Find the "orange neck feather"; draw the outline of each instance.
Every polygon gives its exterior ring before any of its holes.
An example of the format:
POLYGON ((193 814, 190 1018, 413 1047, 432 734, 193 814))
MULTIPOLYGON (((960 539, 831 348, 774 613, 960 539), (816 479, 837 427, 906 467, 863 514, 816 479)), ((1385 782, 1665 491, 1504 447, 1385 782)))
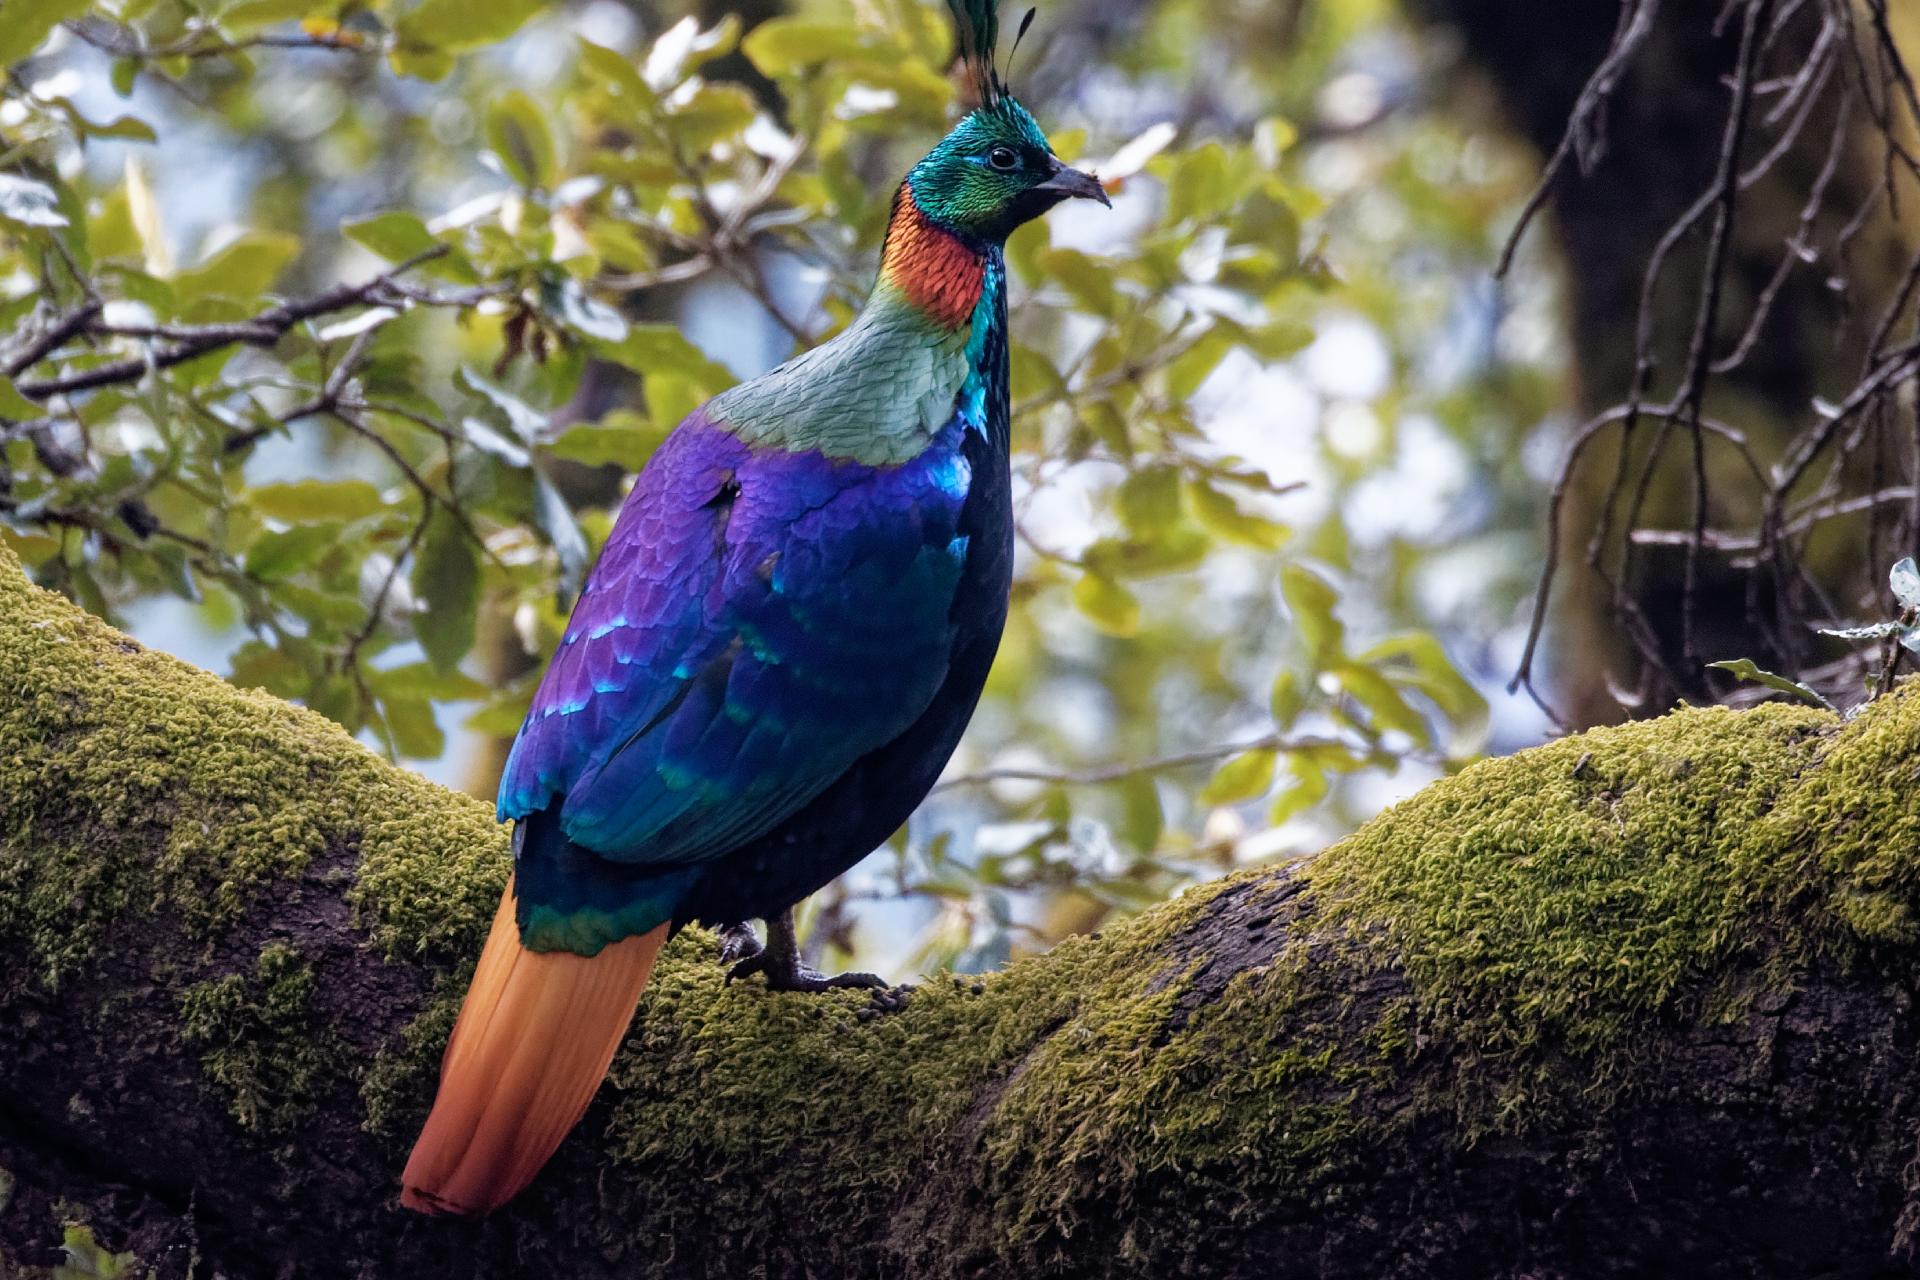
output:
POLYGON ((984 286, 985 262, 981 254, 953 234, 936 225, 917 207, 908 184, 903 183, 896 194, 882 254, 881 272, 919 310, 940 327, 958 329, 969 323, 984 286))

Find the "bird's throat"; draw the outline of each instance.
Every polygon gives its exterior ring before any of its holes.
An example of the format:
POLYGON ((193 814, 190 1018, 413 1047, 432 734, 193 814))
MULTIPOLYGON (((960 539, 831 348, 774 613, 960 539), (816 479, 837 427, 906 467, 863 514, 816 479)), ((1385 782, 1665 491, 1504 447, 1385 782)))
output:
POLYGON ((936 326, 954 331, 971 324, 985 284, 987 267, 986 252, 932 221, 916 204, 910 184, 903 182, 896 194, 882 252, 881 277, 936 326))

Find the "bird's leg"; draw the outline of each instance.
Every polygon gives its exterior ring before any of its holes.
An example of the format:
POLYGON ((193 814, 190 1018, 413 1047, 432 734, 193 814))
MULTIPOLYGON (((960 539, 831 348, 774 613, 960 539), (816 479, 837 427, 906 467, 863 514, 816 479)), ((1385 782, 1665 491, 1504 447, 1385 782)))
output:
POLYGON ((734 964, 728 974, 728 981, 755 973, 764 974, 769 990, 816 992, 839 988, 887 989, 888 984, 876 975, 858 972, 827 976, 809 968, 801 960, 794 928, 792 912, 791 908, 767 919, 767 942, 764 948, 734 964))
POLYGON ((722 963, 731 965, 760 954, 763 948, 751 925, 743 921, 720 926, 717 931, 720 943, 719 959, 722 963))

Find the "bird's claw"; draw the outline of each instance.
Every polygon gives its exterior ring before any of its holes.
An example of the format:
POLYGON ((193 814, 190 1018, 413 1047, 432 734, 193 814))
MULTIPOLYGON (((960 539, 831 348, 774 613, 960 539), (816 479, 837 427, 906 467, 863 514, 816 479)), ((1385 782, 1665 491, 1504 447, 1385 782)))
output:
MULTIPOLYGON (((743 922, 721 926, 717 932, 720 942, 719 959, 724 964, 735 965, 763 954, 764 948, 750 925, 743 922)), ((729 982, 733 976, 743 976, 729 973, 729 982)))
POLYGON ((871 1007, 860 1011, 861 1020, 903 1007, 909 987, 892 987, 876 974, 860 972, 825 975, 803 963, 789 911, 768 918, 767 942, 763 947, 745 923, 721 926, 722 960, 730 961, 725 980, 727 984, 757 973, 764 976, 769 991, 818 992, 839 989, 863 989, 872 993, 871 1007))
POLYGON ((732 963, 727 974, 726 983, 758 973, 763 975, 769 991, 818 992, 836 989, 864 989, 880 991, 890 990, 889 984, 878 975, 860 972, 825 975, 803 964, 790 966, 775 963, 768 950, 760 949, 732 963))

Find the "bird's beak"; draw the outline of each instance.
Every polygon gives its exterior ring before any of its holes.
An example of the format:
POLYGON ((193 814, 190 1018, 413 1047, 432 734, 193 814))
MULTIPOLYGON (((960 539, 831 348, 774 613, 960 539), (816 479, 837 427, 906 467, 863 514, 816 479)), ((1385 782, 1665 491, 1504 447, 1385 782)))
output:
POLYGON ((1095 200, 1111 209, 1111 203, 1106 192, 1099 179, 1094 175, 1068 167, 1055 159, 1055 168, 1049 177, 1034 187, 1036 191, 1055 193, 1062 198, 1083 198, 1095 200))

